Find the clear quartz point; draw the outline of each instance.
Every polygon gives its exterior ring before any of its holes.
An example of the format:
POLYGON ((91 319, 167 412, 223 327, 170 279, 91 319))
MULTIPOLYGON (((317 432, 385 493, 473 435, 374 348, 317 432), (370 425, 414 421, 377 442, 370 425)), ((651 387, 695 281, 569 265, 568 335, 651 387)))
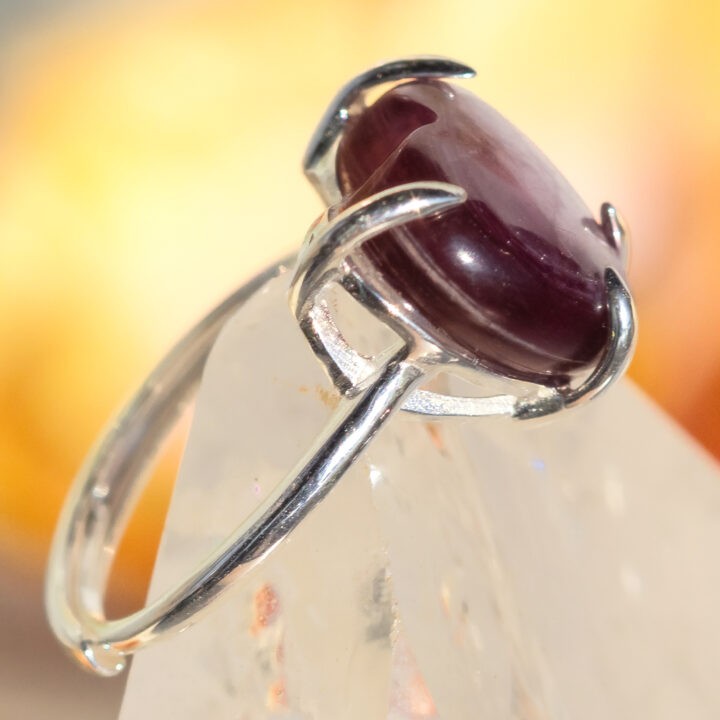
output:
MULTIPOLYGON (((288 539, 238 582, 218 608, 188 631, 143 650, 133 661, 120 720, 172 719, 292 720, 676 720, 720 717, 720 619, 720 569, 714 549, 720 547, 720 473, 710 460, 627 382, 621 382, 607 397, 544 422, 514 422, 501 418, 433 422, 404 413, 396 414, 348 474, 288 539)), ((338 400, 287 309, 287 273, 259 291, 225 328, 208 360, 151 587, 152 598, 185 577, 239 522, 301 456, 338 400)))

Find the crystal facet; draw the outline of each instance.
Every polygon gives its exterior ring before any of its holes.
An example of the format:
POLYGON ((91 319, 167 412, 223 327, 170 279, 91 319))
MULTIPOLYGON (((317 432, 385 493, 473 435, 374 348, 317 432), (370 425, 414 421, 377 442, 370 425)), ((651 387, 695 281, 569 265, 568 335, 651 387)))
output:
POLYGON ((384 296, 397 301, 414 324, 444 346, 474 362, 511 377, 551 385, 566 384, 574 373, 585 370, 596 360, 607 340, 608 322, 603 272, 608 266, 623 275, 620 258, 587 207, 548 159, 509 122, 473 94, 440 81, 419 80, 397 86, 349 120, 337 154, 338 182, 346 205, 402 183, 430 180, 453 183, 467 190, 467 202, 430 220, 418 220, 368 241, 354 257, 358 272, 384 296))

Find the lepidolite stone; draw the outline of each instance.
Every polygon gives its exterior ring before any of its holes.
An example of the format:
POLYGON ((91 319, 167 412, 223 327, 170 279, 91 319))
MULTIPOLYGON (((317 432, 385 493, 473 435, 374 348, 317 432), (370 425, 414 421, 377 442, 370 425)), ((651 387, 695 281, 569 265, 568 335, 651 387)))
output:
POLYGON ((545 156, 510 123, 473 94, 443 82, 418 80, 395 87, 349 122, 337 152, 337 176, 346 205, 398 184, 426 180, 450 182, 466 189, 468 201, 434 218, 415 221, 366 242, 355 256, 357 268, 373 286, 408 310, 413 322, 446 347, 477 364, 515 378, 551 385, 561 385, 596 361, 607 340, 609 323, 603 275, 607 266, 622 274, 619 255, 606 239, 588 208, 545 156))

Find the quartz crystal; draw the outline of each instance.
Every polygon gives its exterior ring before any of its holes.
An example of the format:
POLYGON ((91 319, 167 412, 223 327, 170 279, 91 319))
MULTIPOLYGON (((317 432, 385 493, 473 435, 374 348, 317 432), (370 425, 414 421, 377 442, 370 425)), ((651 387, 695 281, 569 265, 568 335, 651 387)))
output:
POLYGON ((622 275, 619 254, 607 241, 589 209, 544 155, 508 121, 471 93, 444 82, 424 80, 398 85, 349 120, 337 152, 337 178, 346 205, 398 184, 425 180, 451 182, 467 190, 467 202, 432 219, 413 222, 366 242, 355 258, 360 274, 385 297, 394 298, 412 322, 445 347, 506 376, 557 386, 594 363, 606 343, 609 326, 603 272, 609 266, 622 275))
MULTIPOLYGON (((720 546, 720 473, 715 465, 627 381, 620 381, 607 396, 543 424, 497 418, 435 423, 404 413, 396 414, 341 481, 295 531, 234 586, 227 597, 193 628, 141 651, 133 661, 121 720, 578 720, 716 720, 720 715, 720 567, 714 550, 720 546)), ((286 306, 287 275, 272 281, 224 329, 209 357, 151 588, 152 598, 179 582, 247 516, 305 452, 339 401, 286 306)), ((346 323, 356 324, 359 317, 347 311, 346 323)))

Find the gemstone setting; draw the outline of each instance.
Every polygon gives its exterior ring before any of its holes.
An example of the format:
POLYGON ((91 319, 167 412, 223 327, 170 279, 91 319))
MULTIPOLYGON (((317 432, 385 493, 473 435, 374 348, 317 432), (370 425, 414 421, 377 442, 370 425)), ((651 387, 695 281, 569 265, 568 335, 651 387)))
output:
POLYGON ((513 378, 554 386, 566 385, 575 374, 588 370, 606 346, 609 325, 604 273, 609 266, 622 276, 621 257, 578 195, 544 155, 510 123, 473 94, 439 80, 417 80, 396 86, 348 121, 337 151, 336 170, 344 205, 350 205, 377 192, 408 182, 439 181, 456 184, 467 191, 468 201, 433 218, 414 221, 367 241, 351 258, 362 281, 402 309, 412 324, 433 340, 472 363, 513 378))

